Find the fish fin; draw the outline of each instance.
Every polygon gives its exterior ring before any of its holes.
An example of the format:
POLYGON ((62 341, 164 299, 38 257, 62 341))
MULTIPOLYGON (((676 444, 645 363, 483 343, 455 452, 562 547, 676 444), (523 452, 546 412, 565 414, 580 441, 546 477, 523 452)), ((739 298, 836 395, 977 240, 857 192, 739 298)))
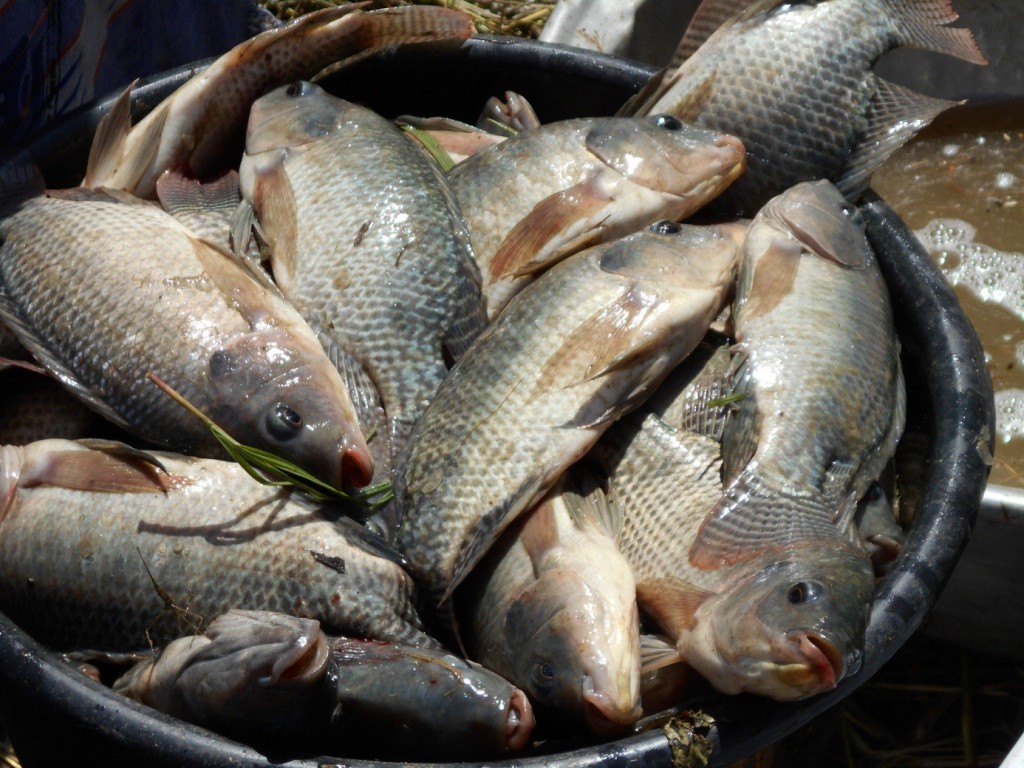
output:
POLYGON ((625 102, 615 113, 615 117, 624 117, 637 116, 643 114, 640 110, 644 106, 654 102, 654 96, 664 93, 663 84, 672 68, 667 67, 658 71, 647 80, 642 87, 625 102))
MULTIPOLYGON (((717 78, 717 70, 712 70, 705 78, 684 94, 680 94, 671 109, 671 113, 684 122, 693 123, 705 111, 715 91, 715 86, 717 78)), ((675 77, 670 75, 665 78, 658 87, 651 92, 646 101, 638 106, 636 114, 643 115, 650 114, 654 104, 670 91, 677 81, 675 77)))
POLYGON ((61 359, 57 357, 22 314, 20 309, 7 293, 4 285, 0 281, 0 321, 13 331, 20 341, 32 354, 49 375, 56 379, 73 395, 101 416, 126 431, 134 431, 131 425, 98 395, 81 381, 78 377, 61 359))
POLYGON ((363 434, 367 436, 367 440, 386 440, 386 434, 376 434, 383 427, 383 408, 377 388, 369 374, 361 363, 353 356, 347 352, 322 329, 314 328, 315 332, 329 359, 341 376, 351 399, 363 434))
POLYGON ((109 111, 98 122, 89 153, 86 172, 80 186, 93 187, 102 184, 115 173, 121 158, 121 151, 131 127, 131 96, 138 79, 129 84, 113 103, 109 111))
POLYGON ((137 461, 150 464, 160 470, 165 474, 170 474, 164 464, 151 453, 131 446, 119 441, 99 438, 81 438, 75 441, 79 445, 95 450, 102 451, 114 456, 123 458, 128 461, 137 461))
POLYGON ((706 360, 699 373, 684 390, 677 425, 682 429, 721 443, 724 430, 735 401, 731 400, 735 367, 728 346, 719 346, 706 360))
POLYGON ((769 550, 785 548, 796 541, 834 542, 841 545, 845 539, 833 524, 832 510, 820 499, 789 493, 783 488, 768 487, 756 474, 754 469, 749 469, 727 484, 720 499, 705 518, 690 550, 689 559, 693 566, 706 570, 713 570, 758 556, 769 550))
POLYGON ((310 81, 315 82, 370 56, 389 46, 431 43, 460 42, 472 36, 475 30, 471 17, 467 14, 448 8, 427 6, 400 6, 363 13, 359 21, 360 26, 358 33, 362 50, 322 69, 310 81))
POLYGON ((890 156, 942 112, 951 107, 963 103, 929 97, 881 78, 872 74, 876 87, 867 115, 868 127, 858 139, 857 147, 848 160, 842 174, 835 182, 840 191, 849 198, 856 198, 868 185, 871 174, 890 156))
POLYGON ((139 452, 144 458, 124 450, 127 446, 114 450, 109 447, 86 450, 49 451, 30 466, 23 469, 19 482, 20 487, 45 486, 95 492, 124 493, 164 493, 174 486, 174 478, 159 470, 160 463, 149 455, 139 452))
POLYGON ((259 217, 261 227, 270 249, 270 262, 274 280, 284 294, 288 296, 293 289, 298 257, 298 211, 293 192, 283 162, 266 163, 255 173, 253 209, 262 213, 259 217))
POLYGON ((703 602, 716 594, 678 578, 666 577, 645 580, 637 583, 637 602, 640 609, 647 613, 661 629, 674 639, 693 626, 695 614, 703 602))
POLYGON ((336 519, 335 524, 339 530, 349 542, 371 555, 391 562, 404 568, 408 568, 408 562, 404 556, 388 544, 385 539, 349 517, 341 516, 336 519))
POLYGON ((640 641, 641 673, 647 673, 664 667, 683 662, 684 658, 675 645, 662 637, 650 634, 641 634, 640 641))
POLYGON ((266 297, 267 291, 280 296, 279 290, 262 268, 246 259, 238 260, 233 253, 211 242, 201 239, 192 239, 193 250, 204 271, 224 298, 226 304, 236 310, 253 330, 267 320, 266 297))
POLYGON ((598 221, 552 251, 548 251, 539 256, 548 244, 554 241, 559 233, 572 229, 574 224, 585 222, 608 205, 611 198, 601 182, 599 175, 586 181, 555 193, 538 202, 526 216, 515 225, 502 241, 491 260, 489 270, 491 283, 507 277, 522 277, 536 274, 548 268, 569 253, 595 240, 600 235, 601 225, 598 221))
POLYGON ((234 217, 241 201, 241 196, 237 171, 229 170, 212 182, 204 183, 187 177, 175 170, 169 169, 158 178, 156 184, 156 195, 164 209, 196 234, 226 250, 231 250, 231 236, 234 217))
POLYGON ((752 319, 762 317, 768 314, 787 296, 792 292, 804 250, 803 245, 789 237, 778 236, 771 238, 769 245, 758 257, 757 264, 753 272, 752 283, 743 301, 738 307, 744 318, 752 319))
POLYGON ((540 127, 541 123, 532 106, 525 97, 513 91, 506 91, 504 100, 492 96, 487 102, 476 124, 478 128, 497 133, 503 136, 513 136, 525 131, 540 127))
POLYGON ((539 574, 547 553, 559 546, 559 539, 553 506, 556 496, 562 491, 562 484, 560 480, 540 502, 521 516, 522 526, 519 532, 519 541, 530 558, 535 577, 539 574))
POLYGON ((732 19, 738 17, 752 5, 759 5, 748 0, 703 0, 694 13, 672 57, 669 67, 674 69, 687 59, 719 29, 732 19))
POLYGON ((959 16, 952 8, 950 0, 890 0, 885 7, 897 18, 897 41, 902 45, 928 50, 952 56, 974 64, 985 65, 989 62, 978 47, 970 30, 965 28, 950 28, 942 25, 956 20, 959 16))
POLYGON ((637 330, 643 328, 645 319, 659 308, 661 301, 647 293, 638 284, 632 284, 615 299, 595 312, 578 326, 547 359, 540 372, 534 391, 538 392, 558 386, 568 388, 597 378, 630 365, 642 355, 660 346, 660 342, 652 340, 637 330))
POLYGON ((174 100, 168 99, 162 102, 132 129, 133 135, 138 135, 138 140, 133 143, 131 151, 127 153, 127 157, 121 157, 120 147, 105 149, 104 152, 118 152, 118 158, 99 160, 100 167, 109 166, 113 163, 117 163, 110 172, 111 176, 101 176, 97 173, 88 186, 99 187, 110 187, 113 183, 112 176, 117 176, 120 180, 117 189, 133 191, 159 152, 165 124, 174 100))
POLYGON ((447 586, 438 604, 440 606, 448 602, 453 592, 490 548, 505 529, 545 490, 551 478, 544 474, 538 473, 533 477, 529 478, 501 505, 486 512, 477 522, 465 538, 451 571, 447 586))
POLYGON ((597 530, 616 541, 625 522, 621 506, 605 492, 597 476, 581 465, 575 465, 565 476, 562 498, 572 521, 580 530, 597 530))

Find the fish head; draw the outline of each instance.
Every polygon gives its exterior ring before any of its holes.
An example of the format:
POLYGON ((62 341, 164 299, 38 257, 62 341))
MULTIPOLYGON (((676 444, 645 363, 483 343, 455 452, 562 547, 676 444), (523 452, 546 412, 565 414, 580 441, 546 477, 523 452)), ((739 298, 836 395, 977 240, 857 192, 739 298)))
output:
POLYGON ((267 450, 289 460, 337 488, 366 486, 372 479, 373 463, 369 449, 360 430, 354 407, 339 375, 315 340, 279 327, 268 327, 237 337, 209 357, 209 377, 218 401, 210 416, 240 442, 267 450))
POLYGON ((704 287, 717 289, 723 296, 734 280, 739 260, 739 242, 732 234, 732 230, 722 227, 689 225, 663 219, 649 226, 646 230, 621 240, 601 253, 599 264, 602 271, 622 276, 638 282, 668 283, 679 288, 704 287))
POLYGON ((514 682, 524 689, 532 702, 548 710, 561 712, 583 721, 595 732, 608 735, 620 732, 641 717, 639 690, 640 670, 639 624, 635 599, 627 612, 603 598, 574 570, 553 569, 545 572, 516 598, 509 610, 506 621, 506 639, 513 656, 514 682))
POLYGON ((251 109, 246 134, 246 153, 250 156, 273 150, 304 145, 328 135, 332 130, 338 117, 338 100, 318 86, 307 81, 297 81, 273 90, 255 101, 251 109))
POLYGON ((203 713, 202 721, 215 722, 226 719, 238 724, 246 721, 292 723, 323 683, 330 659, 330 646, 317 621, 272 612, 232 610, 213 621, 205 635, 210 642, 198 648, 183 666, 174 684, 174 697, 185 704, 190 711, 203 713))
MULTIPOLYGON (((746 152, 742 142, 734 136, 691 126, 670 115, 657 115, 643 118, 617 118, 598 122, 588 133, 585 140, 587 149, 602 162, 638 185, 661 193, 691 200, 699 200, 695 207, 718 194, 745 170, 746 152)), ((687 205, 684 213, 676 218, 682 218, 693 210, 687 205)))
POLYGON ((807 546, 769 562, 726 592, 717 604, 707 625, 700 662, 694 664, 713 684, 728 692, 748 691, 783 701, 800 699, 835 688, 837 683, 860 666, 874 580, 870 560, 861 552, 845 549, 807 546))
POLYGON ((866 236, 864 218, 857 206, 848 201, 835 185, 825 179, 797 184, 765 205, 762 218, 774 228, 783 231, 799 242, 804 249, 844 267, 862 269, 875 260, 866 236))

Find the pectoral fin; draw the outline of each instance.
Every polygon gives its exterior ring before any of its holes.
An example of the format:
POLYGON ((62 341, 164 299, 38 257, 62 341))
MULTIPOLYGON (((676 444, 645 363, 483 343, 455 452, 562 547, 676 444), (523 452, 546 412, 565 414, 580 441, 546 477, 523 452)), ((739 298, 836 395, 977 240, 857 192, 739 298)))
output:
POLYGON ((159 468, 160 462, 141 451, 112 449, 109 445, 102 449, 54 451, 49 451, 23 469, 18 486, 25 488, 47 486, 94 492, 125 493, 164 493, 176 485, 175 480, 159 468))
POLYGON ((709 598, 715 594, 683 580, 674 578, 656 578, 637 583, 637 602, 640 609, 648 614, 673 640, 694 625, 694 617, 699 607, 709 598))
POLYGON ((491 260, 489 282, 493 283, 503 278, 528 276, 539 273, 570 253, 596 241, 601 232, 599 223, 586 226, 580 231, 580 224, 596 218, 598 213, 606 207, 611 200, 598 175, 586 181, 551 195, 536 204, 530 212, 512 228, 499 246, 491 260))

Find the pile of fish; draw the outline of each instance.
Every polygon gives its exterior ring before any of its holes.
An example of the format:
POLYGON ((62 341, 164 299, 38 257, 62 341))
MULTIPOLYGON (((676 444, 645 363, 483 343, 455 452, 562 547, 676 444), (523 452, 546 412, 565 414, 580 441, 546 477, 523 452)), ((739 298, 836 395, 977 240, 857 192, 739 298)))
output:
POLYGON ((752 692, 786 702, 830 690, 859 665, 879 554, 892 560, 901 535, 890 508, 862 523, 903 430, 906 398, 889 297, 853 198, 881 160, 947 105, 879 81, 870 66, 889 47, 912 44, 984 62, 944 0, 831 0, 791 3, 706 0, 681 47, 681 64, 612 116, 541 124, 520 95, 489 104, 479 125, 408 118, 410 136, 373 111, 330 94, 310 80, 393 45, 457 45, 473 32, 468 16, 439 7, 341 8, 313 13, 234 48, 132 125, 130 87, 98 127, 82 187, 47 191, 31 167, 8 165, 0 189, 0 321, 13 336, 2 353, 49 375, 7 369, 5 391, 71 393, 73 404, 39 408, 17 400, 17 432, 0 450, 0 608, 41 642, 103 666, 144 657, 114 689, 168 713, 265 748, 442 760, 492 757, 567 731, 614 737, 691 692, 696 673, 722 693, 752 692), (168 386, 241 443, 273 453, 349 495, 339 501, 256 481, 168 386))

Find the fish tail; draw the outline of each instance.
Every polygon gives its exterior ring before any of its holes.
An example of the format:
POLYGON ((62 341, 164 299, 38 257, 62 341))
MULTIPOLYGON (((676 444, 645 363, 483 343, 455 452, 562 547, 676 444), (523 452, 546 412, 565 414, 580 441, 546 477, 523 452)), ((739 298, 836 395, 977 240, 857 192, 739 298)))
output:
POLYGON ((898 42, 902 45, 943 53, 974 64, 985 65, 988 61, 978 47, 970 30, 966 28, 949 28, 944 25, 957 19, 958 15, 952 8, 950 0, 888 0, 887 6, 890 10, 896 24, 898 42))

